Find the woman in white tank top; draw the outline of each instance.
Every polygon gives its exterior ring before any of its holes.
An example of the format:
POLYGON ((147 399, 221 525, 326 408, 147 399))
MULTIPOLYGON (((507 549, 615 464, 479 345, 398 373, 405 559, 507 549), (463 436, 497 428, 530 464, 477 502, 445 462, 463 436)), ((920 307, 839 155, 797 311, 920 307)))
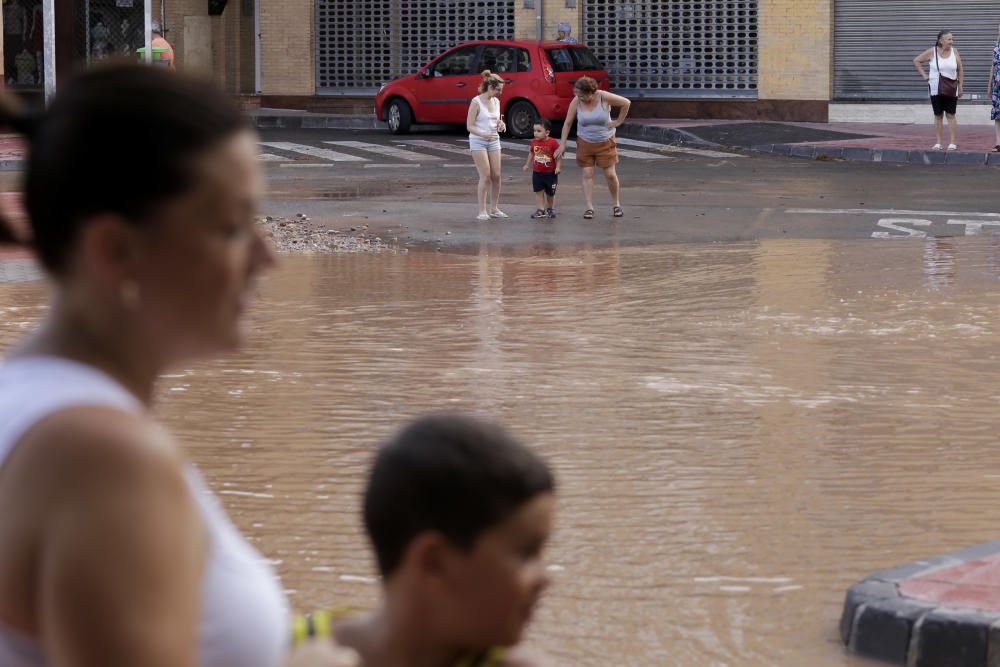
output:
POLYGON ((917 56, 913 61, 917 70, 928 84, 932 107, 935 118, 936 143, 931 149, 942 150, 943 116, 947 114, 950 136, 949 151, 957 150, 957 102, 963 93, 964 72, 960 55, 953 45, 953 34, 949 31, 941 31, 938 35, 935 47, 928 49, 917 56), (942 94, 941 85, 941 76, 959 81, 956 96, 942 94), (928 70, 924 69, 924 63, 929 64, 928 70))
POLYGON ((481 222, 487 221, 491 218, 509 218, 498 206, 501 187, 501 146, 499 135, 507 130, 502 116, 499 97, 502 93, 505 83, 503 78, 487 70, 482 73, 483 80, 480 86, 478 95, 472 99, 467 115, 467 128, 469 132, 470 148, 479 177, 477 192, 479 211, 476 219, 481 222), (487 194, 490 198, 488 206, 487 194))
MULTIPOLYGON (((241 340, 243 314, 250 303, 256 276, 274 261, 255 226, 253 215, 260 188, 255 136, 229 97, 212 86, 159 68, 119 65, 91 70, 63 87, 43 120, 22 116, 0 99, 0 123, 21 131, 31 142, 26 197, 35 251, 51 278, 52 296, 44 325, 12 351, 0 367, 0 666, 9 667, 278 667, 285 663, 289 634, 285 602, 273 572, 238 533, 176 445, 150 414, 157 378, 165 369, 235 348, 241 340)), ((299 664, 337 665, 329 655, 299 664)))

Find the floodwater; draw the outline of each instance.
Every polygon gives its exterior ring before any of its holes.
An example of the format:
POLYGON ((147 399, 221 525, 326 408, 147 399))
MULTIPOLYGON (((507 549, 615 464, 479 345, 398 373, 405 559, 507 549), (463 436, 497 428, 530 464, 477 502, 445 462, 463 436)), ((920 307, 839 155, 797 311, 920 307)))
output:
MULTIPOLYGON (((560 514, 549 557, 555 580, 529 637, 563 665, 855 667, 870 664, 844 652, 836 635, 845 588, 875 570, 998 537, 997 405, 1000 400, 1000 237, 917 241, 777 241, 633 248, 482 248, 469 254, 397 253, 291 257, 263 285, 253 320, 253 342, 241 355, 176 373, 163 380, 160 414, 184 443, 242 530, 276 564, 296 608, 374 605, 379 590, 358 517, 358 494, 373 446, 409 417, 431 409, 470 410, 499 418, 542 452, 558 471, 560 514)), ((3 345, 38 318, 42 289, 38 283, 0 284, 3 345)))

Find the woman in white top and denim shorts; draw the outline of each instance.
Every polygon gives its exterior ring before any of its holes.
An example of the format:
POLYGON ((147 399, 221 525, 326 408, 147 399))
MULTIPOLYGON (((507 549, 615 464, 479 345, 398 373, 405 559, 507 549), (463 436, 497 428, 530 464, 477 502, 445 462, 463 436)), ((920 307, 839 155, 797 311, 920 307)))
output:
POLYGON ((943 115, 947 113, 950 135, 949 151, 957 150, 957 122, 956 115, 958 98, 962 96, 962 90, 964 74, 961 57, 953 45, 953 37, 951 31, 941 31, 938 36, 936 45, 917 56, 913 61, 915 66, 929 86, 930 97, 935 118, 936 143, 931 149, 942 150, 943 115), (957 96, 944 96, 939 93, 940 76, 958 80, 957 96), (929 63, 929 71, 924 71, 924 63, 929 63))
POLYGON ((499 97, 503 90, 505 80, 487 70, 482 73, 483 80, 479 89, 479 94, 471 102, 467 117, 467 128, 469 132, 470 149, 479 175, 478 189, 479 221, 485 221, 491 218, 508 218, 506 214, 497 207, 501 188, 501 147, 499 134, 507 130, 500 112, 499 97), (491 195, 492 209, 487 206, 487 192, 491 195))

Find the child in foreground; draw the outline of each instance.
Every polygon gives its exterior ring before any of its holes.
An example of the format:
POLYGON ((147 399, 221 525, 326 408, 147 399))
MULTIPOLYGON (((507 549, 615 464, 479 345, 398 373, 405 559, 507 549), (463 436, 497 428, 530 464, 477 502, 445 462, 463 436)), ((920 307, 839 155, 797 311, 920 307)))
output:
POLYGON ((365 667, 530 667, 544 664, 517 646, 548 581, 542 553, 552 529, 555 501, 553 476, 545 463, 498 425, 457 415, 433 415, 411 423, 378 451, 364 497, 364 520, 383 579, 383 598, 379 607, 368 617, 334 623, 331 631, 338 644, 356 651, 365 667))
POLYGON ((534 138, 531 143, 527 162, 523 167, 524 172, 532 168, 532 186, 536 200, 536 211, 531 215, 531 219, 555 218, 555 197, 558 178, 561 168, 561 157, 557 159, 554 154, 559 147, 559 142, 555 139, 550 137, 551 123, 548 119, 540 118, 533 126, 534 138))

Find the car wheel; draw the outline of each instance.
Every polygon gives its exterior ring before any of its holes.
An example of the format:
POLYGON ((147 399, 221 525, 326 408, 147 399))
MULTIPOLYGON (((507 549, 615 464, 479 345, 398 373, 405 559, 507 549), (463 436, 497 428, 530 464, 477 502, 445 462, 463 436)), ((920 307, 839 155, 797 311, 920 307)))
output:
POLYGON ((533 136, 533 125, 539 118, 539 114, 535 108, 531 103, 524 100, 520 100, 515 103, 509 108, 507 113, 508 127, 511 136, 515 138, 527 138, 533 136))
POLYGON ((387 123, 389 130, 392 134, 404 134, 410 131, 412 120, 412 113, 408 104, 403 100, 397 98, 391 101, 388 108, 387 117, 387 123))

